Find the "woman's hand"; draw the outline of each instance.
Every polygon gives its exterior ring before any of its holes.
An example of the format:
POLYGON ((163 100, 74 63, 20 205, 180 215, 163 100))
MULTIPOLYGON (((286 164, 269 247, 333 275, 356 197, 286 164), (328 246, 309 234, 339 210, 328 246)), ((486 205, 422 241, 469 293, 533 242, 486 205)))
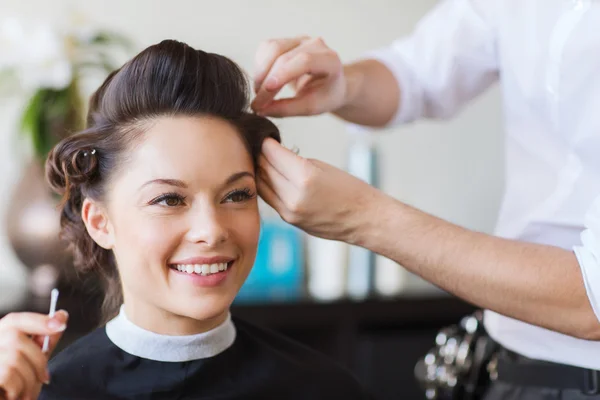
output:
POLYGON ((66 328, 68 313, 63 310, 57 312, 53 318, 43 314, 22 312, 9 314, 0 320, 0 400, 32 400, 37 399, 43 383, 48 383, 50 379, 47 369, 48 358, 56 346, 66 328), (41 352, 45 335, 50 335, 49 349, 47 353, 41 352))

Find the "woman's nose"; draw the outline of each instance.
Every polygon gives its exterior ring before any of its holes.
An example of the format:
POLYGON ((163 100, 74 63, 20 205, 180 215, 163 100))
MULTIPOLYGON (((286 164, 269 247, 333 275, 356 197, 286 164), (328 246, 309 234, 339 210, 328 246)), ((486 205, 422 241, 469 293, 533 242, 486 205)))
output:
POLYGON ((221 220, 217 210, 207 209, 197 211, 189 214, 189 229, 186 236, 189 241, 195 243, 204 243, 207 245, 212 247, 227 240, 228 236, 228 230, 221 220))

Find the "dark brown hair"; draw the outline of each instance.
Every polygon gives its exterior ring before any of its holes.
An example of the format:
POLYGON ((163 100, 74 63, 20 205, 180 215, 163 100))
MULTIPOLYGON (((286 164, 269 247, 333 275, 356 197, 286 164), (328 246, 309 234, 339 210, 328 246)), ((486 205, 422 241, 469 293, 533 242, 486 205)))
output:
POLYGON ((249 88, 245 75, 235 63, 223 56, 198 50, 178 41, 165 40, 144 50, 117 70, 111 73, 90 99, 86 129, 63 140, 52 149, 46 161, 46 178, 53 190, 62 196, 61 209, 61 235, 70 245, 73 251, 75 268, 79 272, 93 271, 99 275, 104 292, 102 312, 104 321, 115 315, 123 300, 120 281, 113 253, 97 245, 87 233, 81 215, 83 200, 87 197, 101 202, 105 195, 106 183, 126 161, 127 150, 143 132, 147 124, 157 117, 181 115, 217 117, 227 121, 237 128, 256 166, 262 143, 265 138, 272 137, 280 141, 278 129, 267 119, 248 112, 249 88))

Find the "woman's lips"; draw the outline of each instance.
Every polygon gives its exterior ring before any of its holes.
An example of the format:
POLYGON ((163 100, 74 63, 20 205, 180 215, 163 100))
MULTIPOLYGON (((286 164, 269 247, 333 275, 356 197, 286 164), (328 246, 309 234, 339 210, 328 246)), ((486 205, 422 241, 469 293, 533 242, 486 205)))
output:
POLYGON ((230 271, 234 264, 234 260, 229 262, 208 264, 169 264, 170 271, 178 279, 183 279, 197 286, 204 287, 214 287, 223 283, 229 274, 230 271))
POLYGON ((168 263, 171 265, 197 265, 195 264, 201 265, 208 264, 208 265, 224 263, 230 263, 236 259, 233 257, 218 255, 213 256, 202 256, 190 257, 182 259, 173 260, 168 263))

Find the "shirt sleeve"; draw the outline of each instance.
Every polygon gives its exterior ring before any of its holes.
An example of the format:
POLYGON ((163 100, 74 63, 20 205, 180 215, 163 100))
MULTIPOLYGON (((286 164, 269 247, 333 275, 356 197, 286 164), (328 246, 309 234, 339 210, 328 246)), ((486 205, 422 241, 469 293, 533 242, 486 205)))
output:
POLYGON ((588 297, 596 316, 600 321, 600 195, 593 203, 585 218, 585 229, 581 235, 581 246, 574 246, 574 252, 579 263, 588 297))
POLYGON ((443 119, 454 116, 462 106, 489 87, 498 77, 498 58, 496 52, 496 31, 494 21, 498 15, 497 0, 445 0, 440 3, 423 18, 409 36, 396 40, 389 46, 375 50, 366 54, 363 59, 376 59, 382 63, 393 73, 401 90, 400 107, 389 125, 411 122, 420 118, 443 119))

